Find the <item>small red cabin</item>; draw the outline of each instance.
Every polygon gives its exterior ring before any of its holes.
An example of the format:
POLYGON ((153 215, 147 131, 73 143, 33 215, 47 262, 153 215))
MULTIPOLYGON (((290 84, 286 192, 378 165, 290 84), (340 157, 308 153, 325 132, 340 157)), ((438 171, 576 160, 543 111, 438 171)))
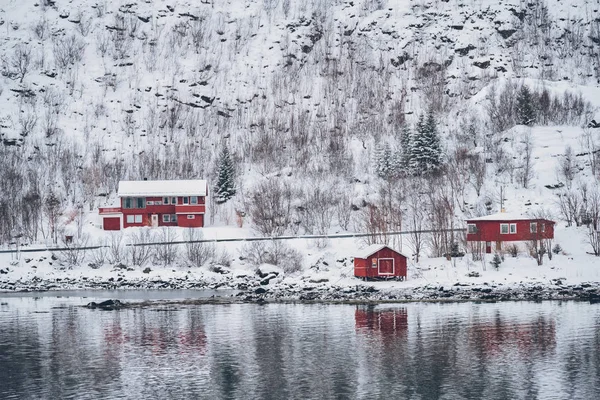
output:
POLYGON ((380 245, 376 244, 367 247, 358 254, 354 259, 354 275, 365 280, 370 279, 388 279, 393 278, 401 280, 405 280, 407 276, 407 257, 385 245, 380 245))
POLYGON ((107 230, 118 230, 129 227, 152 226, 152 227, 167 226, 192 227, 203 227, 206 208, 207 184, 206 180, 193 180, 145 181, 120 181, 118 191, 119 205, 112 207, 99 207, 99 213, 103 218, 102 229, 107 230))
POLYGON ((552 239, 554 238, 554 226, 555 222, 547 219, 529 217, 506 213, 498 213, 491 215, 469 219, 467 221, 467 242, 485 242, 486 253, 492 253, 492 244, 495 243, 495 250, 498 251, 502 250, 503 242, 513 242, 552 239))

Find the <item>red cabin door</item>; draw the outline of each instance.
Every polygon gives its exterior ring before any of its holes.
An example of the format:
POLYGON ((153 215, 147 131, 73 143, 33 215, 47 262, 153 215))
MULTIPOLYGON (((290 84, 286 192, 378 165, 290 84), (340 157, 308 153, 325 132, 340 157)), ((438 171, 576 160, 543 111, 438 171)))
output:
POLYGON ((390 259, 379 259, 378 262, 378 274, 381 275, 394 275, 394 259, 388 258, 390 259))
POLYGON ((120 230, 120 217, 104 217, 103 220, 103 229, 106 230, 120 230))

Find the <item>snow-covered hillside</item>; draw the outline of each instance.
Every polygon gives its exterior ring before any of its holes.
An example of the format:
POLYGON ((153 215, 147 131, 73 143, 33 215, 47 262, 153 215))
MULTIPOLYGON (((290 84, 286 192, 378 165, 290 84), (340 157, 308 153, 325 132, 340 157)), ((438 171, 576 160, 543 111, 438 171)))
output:
MULTIPOLYGON (((557 235, 577 237, 576 244, 589 242, 587 229, 565 226, 569 218, 572 225, 590 225, 599 174, 600 122, 600 0, 417 0, 304 0, 144 1, 42 0, 34 3, 10 0, 0 4, 0 243, 50 244, 73 232, 77 244, 106 244, 112 239, 98 229, 97 207, 113 203, 119 179, 206 179, 216 184, 219 150, 226 145, 234 156, 237 194, 224 204, 210 203, 205 237, 387 231, 417 229, 439 230, 464 227, 464 218, 506 209, 517 213, 548 214, 558 221, 557 235), (444 154, 436 174, 424 174, 400 160, 410 146, 403 139, 420 135, 416 121, 427 112, 434 116, 444 154), (535 118, 523 121, 523 87, 528 88, 535 118), (255 211, 266 207, 273 212, 265 217, 255 211), (259 218, 270 218, 275 224, 260 224, 259 218)), ((331 241, 291 244, 303 257, 301 268, 307 270, 320 258, 342 259, 363 242, 331 241)), ((422 257, 440 257, 456 243, 466 249, 462 235, 442 234, 424 237, 421 250, 410 237, 390 239, 392 245, 422 257)), ((209 257, 207 264, 230 263, 252 251, 231 247, 223 257, 209 257)), ((587 261, 593 248, 578 249, 587 261)), ((298 256, 289 248, 280 254, 286 258, 298 256)))

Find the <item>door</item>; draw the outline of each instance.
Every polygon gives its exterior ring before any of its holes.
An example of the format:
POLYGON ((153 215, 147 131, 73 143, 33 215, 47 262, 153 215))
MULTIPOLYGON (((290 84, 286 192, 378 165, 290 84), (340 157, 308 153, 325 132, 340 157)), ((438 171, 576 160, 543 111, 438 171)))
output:
POLYGON ((378 274, 381 275, 393 275, 394 273, 394 259, 390 258, 386 258, 388 259, 379 259, 379 265, 378 274))
POLYGON ((158 227, 158 215, 156 214, 152 214, 151 217, 151 223, 152 227, 158 227))
POLYGON ((486 251, 484 251, 488 254, 491 254, 491 242, 486 242, 486 251))
POLYGON ((120 230, 120 217, 104 217, 103 220, 103 229, 106 230, 120 230))

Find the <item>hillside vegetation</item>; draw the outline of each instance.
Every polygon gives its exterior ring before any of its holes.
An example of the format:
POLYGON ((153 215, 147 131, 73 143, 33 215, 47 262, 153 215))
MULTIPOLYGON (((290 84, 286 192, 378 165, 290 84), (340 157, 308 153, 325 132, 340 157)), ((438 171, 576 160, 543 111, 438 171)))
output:
MULTIPOLYGON (((207 179, 216 186, 219 175, 219 154, 230 153, 235 175, 235 195, 211 197, 209 225, 234 225, 238 219, 261 235, 354 231, 382 232, 405 229, 432 229, 440 232, 424 238, 411 237, 412 252, 441 256, 462 239, 441 229, 463 227, 463 218, 500 210, 499 187, 515 195, 506 204, 519 212, 550 213, 573 224, 595 226, 600 218, 600 193, 597 189, 599 137, 596 110, 600 102, 600 3, 596 0, 440 0, 436 1, 382 0, 263 0, 141 1, 41 0, 36 3, 9 0, 0 5, 0 242, 57 242, 60 230, 73 226, 80 234, 86 221, 93 222, 96 207, 113 202, 119 179, 207 179)), ((385 235, 370 240, 389 240, 385 235)))

